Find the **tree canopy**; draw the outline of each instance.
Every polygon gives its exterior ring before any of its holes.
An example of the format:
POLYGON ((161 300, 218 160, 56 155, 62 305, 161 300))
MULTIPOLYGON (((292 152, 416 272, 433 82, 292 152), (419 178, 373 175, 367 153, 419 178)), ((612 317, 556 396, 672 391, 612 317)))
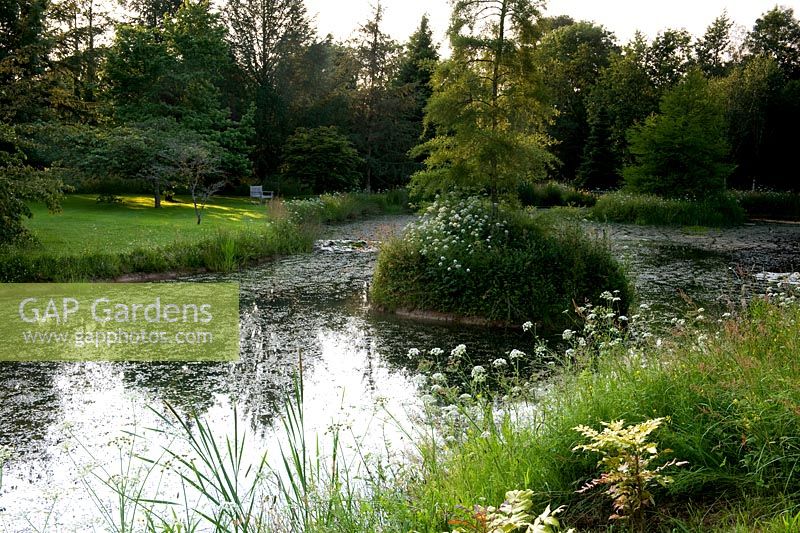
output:
POLYGON ((726 161, 729 149, 726 136, 723 106, 705 78, 699 70, 693 70, 678 85, 666 92, 660 103, 659 114, 650 116, 645 122, 629 130, 629 139, 633 162, 626 166, 623 173, 626 187, 632 191, 657 194, 663 196, 686 196, 697 199, 722 193, 726 186, 726 180, 734 167, 726 161))
POLYGON ((433 92, 426 110, 426 123, 435 130, 435 137, 416 148, 416 153, 426 154, 426 168, 412 176, 412 189, 417 194, 430 195, 457 187, 488 192, 493 198, 514 191, 521 181, 545 176, 548 165, 553 159, 547 148, 551 142, 545 132, 545 125, 551 114, 543 99, 542 85, 531 52, 540 5, 527 0, 493 0, 477 1, 463 0, 454 3, 452 21, 449 31, 452 53, 451 58, 440 64, 432 80, 433 92))

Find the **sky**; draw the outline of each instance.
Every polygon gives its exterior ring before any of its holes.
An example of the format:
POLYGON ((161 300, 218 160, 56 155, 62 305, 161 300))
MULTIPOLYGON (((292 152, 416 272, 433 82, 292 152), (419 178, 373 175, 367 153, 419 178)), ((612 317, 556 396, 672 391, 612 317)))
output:
MULTIPOLYGON (((638 28, 652 39, 659 31, 669 28, 684 28, 695 35, 701 35, 709 24, 725 9, 736 24, 751 28, 758 17, 777 4, 794 9, 796 16, 800 16, 800 0, 720 0, 550 0, 547 4, 546 15, 567 14, 578 20, 589 20, 600 24, 615 33, 620 43, 627 42, 638 28)), ((440 43, 444 41, 450 13, 450 4, 448 0, 382 0, 385 8, 384 31, 400 42, 405 41, 418 25, 423 14, 427 13, 430 17, 435 39, 440 43)), ((350 37, 358 25, 369 18, 374 0, 306 0, 309 15, 314 17, 320 35, 332 34, 336 39, 344 40, 350 37)))

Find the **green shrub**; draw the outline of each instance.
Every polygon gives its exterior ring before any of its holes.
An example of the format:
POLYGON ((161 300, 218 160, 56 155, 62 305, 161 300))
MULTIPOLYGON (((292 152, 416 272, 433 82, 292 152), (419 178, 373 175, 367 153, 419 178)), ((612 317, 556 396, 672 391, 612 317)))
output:
POLYGON ((291 200, 286 202, 286 208, 295 220, 307 223, 320 223, 340 222, 383 213, 400 213, 407 209, 408 203, 408 196, 404 189, 397 190, 374 194, 366 193, 330 193, 303 200, 291 200))
POLYGON ((569 186, 553 181, 541 183, 523 182, 518 188, 518 196, 521 204, 525 206, 546 207, 563 206, 592 207, 596 202, 596 196, 588 192, 579 190, 569 186))
POLYGON ((312 128, 297 128, 284 144, 281 170, 282 176, 287 180, 299 183, 310 192, 319 193, 327 191, 347 191, 358 187, 360 178, 360 170, 364 162, 348 138, 332 126, 312 128))
POLYGON ((603 242, 588 240, 578 227, 548 225, 528 214, 497 206, 475 197, 462 200, 452 196, 437 200, 403 238, 385 243, 379 256, 371 289, 372 302, 383 308, 443 312, 465 317, 478 317, 497 322, 517 323, 530 319, 549 329, 564 324, 564 310, 571 308, 572 303, 594 298, 606 287, 621 289, 625 305, 630 301, 631 294, 625 276, 603 242))
POLYGON ((784 192, 762 191, 734 191, 733 195, 749 217, 756 218, 780 219, 787 220, 800 220, 800 194, 784 192))
POLYGON ((591 210, 592 217, 598 221, 609 222, 630 223, 644 225, 710 226, 717 227, 741 224, 745 218, 744 212, 734 198, 728 195, 702 201, 693 201, 685 199, 667 199, 652 195, 641 195, 616 192, 602 195, 591 210))

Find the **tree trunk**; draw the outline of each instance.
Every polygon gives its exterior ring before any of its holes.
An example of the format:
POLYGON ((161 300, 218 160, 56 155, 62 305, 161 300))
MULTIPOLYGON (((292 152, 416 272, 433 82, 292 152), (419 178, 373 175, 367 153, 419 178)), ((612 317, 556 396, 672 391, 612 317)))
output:
POLYGON ((154 208, 161 208, 161 193, 160 189, 159 184, 160 183, 156 182, 154 184, 154 208))
POLYGON ((368 150, 367 155, 366 183, 366 192, 369 193, 371 192, 371 170, 372 150, 372 146, 368 135, 368 142, 370 142, 367 149, 368 150))

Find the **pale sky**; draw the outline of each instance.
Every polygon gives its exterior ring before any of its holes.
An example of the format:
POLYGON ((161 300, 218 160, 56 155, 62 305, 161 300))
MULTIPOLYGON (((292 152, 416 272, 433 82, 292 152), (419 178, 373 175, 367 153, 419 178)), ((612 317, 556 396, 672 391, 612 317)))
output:
MULTIPOLYGON (((578 0, 550 0, 547 4, 547 15, 567 14, 578 20, 589 20, 600 24, 615 33, 620 43, 626 43, 637 29, 642 31, 652 39, 659 31, 669 28, 684 28, 696 36, 702 34, 710 23, 725 9, 736 24, 750 29, 759 16, 777 4, 795 9, 795 16, 800 16, 800 0, 578 0)), ((418 25, 423 14, 427 13, 430 17, 436 41, 440 43, 445 39, 444 35, 449 21, 450 5, 449 0, 382 0, 385 8, 384 31, 399 41, 405 41, 418 25)), ((357 27, 370 16, 372 0, 305 0, 309 13, 315 20, 320 35, 332 34, 334 38, 342 40, 349 38, 357 27)))

